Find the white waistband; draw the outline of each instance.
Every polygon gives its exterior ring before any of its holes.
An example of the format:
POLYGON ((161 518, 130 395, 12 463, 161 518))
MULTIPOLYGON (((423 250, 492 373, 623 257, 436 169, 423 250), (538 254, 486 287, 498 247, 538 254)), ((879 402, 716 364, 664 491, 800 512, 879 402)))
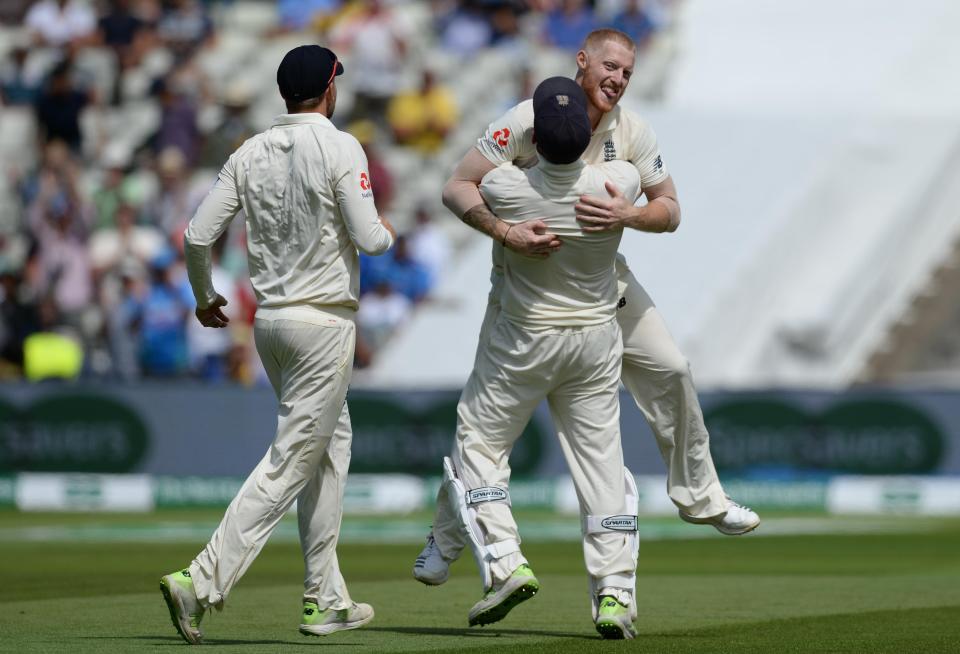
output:
POLYGON ((277 307, 259 307, 256 312, 256 319, 269 321, 274 320, 293 320, 316 324, 328 324, 330 320, 342 320, 355 321, 356 311, 348 307, 336 305, 308 305, 302 304, 277 307))

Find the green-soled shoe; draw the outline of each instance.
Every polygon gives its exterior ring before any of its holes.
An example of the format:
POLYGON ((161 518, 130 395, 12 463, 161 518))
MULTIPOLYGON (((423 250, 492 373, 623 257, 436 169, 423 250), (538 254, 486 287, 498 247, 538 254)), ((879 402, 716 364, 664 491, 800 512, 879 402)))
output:
POLYGON ((347 609, 329 609, 319 610, 317 603, 305 601, 303 607, 303 612, 299 632, 304 635, 323 636, 339 631, 355 629, 369 623, 374 617, 374 610, 370 605, 362 603, 354 603, 347 609))
POLYGON ((489 590, 481 601, 474 605, 468 614, 469 626, 492 624, 501 620, 517 605, 533 597, 540 589, 539 583, 532 570, 528 565, 524 564, 517 568, 502 586, 489 590))
POLYGON ((199 626, 204 614, 205 610, 197 598, 194 589, 193 582, 188 568, 162 577, 160 581, 160 589, 168 608, 173 624, 183 639, 190 644, 201 644, 203 636, 199 626))
POLYGON ((603 639, 632 639, 638 634, 632 622, 630 609, 617 601, 613 596, 604 595, 599 598, 598 616, 595 623, 597 630, 603 639))

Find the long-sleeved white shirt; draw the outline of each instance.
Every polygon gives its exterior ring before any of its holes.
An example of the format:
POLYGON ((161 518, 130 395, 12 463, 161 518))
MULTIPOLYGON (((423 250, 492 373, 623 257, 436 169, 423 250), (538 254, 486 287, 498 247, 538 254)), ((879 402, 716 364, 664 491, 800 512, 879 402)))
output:
POLYGON ((582 194, 599 195, 606 193, 604 184, 610 180, 621 190, 629 201, 634 202, 640 191, 640 174, 630 162, 616 161, 590 165, 580 161, 564 165, 555 165, 541 159, 535 167, 523 170, 511 164, 504 164, 486 174, 479 187, 482 197, 498 217, 512 224, 534 219, 544 220, 549 231, 563 239, 563 246, 546 259, 531 258, 504 248, 503 257, 504 284, 500 300, 503 315, 512 322, 534 327, 586 326, 604 323, 615 318, 618 296, 614 263, 623 230, 584 233, 576 219, 575 205, 582 194))
POLYGON ((394 240, 379 218, 370 183, 366 157, 355 137, 336 129, 328 119, 317 113, 279 115, 269 129, 249 139, 227 160, 215 184, 198 209, 185 233, 185 249, 188 274, 199 307, 208 307, 217 296, 211 279, 211 247, 241 208, 245 213, 249 272, 260 309, 278 309, 286 307, 335 307, 357 310, 359 297, 359 250, 369 254, 381 254, 390 248, 394 240))

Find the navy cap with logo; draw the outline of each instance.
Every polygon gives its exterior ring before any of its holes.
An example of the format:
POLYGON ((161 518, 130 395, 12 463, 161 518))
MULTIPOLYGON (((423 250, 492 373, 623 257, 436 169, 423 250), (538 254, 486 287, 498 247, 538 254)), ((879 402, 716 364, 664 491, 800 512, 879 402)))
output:
POLYGON ((592 131, 587 110, 587 99, 583 90, 574 80, 564 77, 553 77, 545 80, 536 88, 533 98, 534 120, 534 136, 538 151, 547 161, 557 164, 567 164, 578 160, 589 144, 592 131))
POLYGON ((330 49, 317 45, 303 45, 290 50, 284 57, 277 70, 277 81, 281 95, 285 100, 297 102, 321 97, 335 76, 342 74, 344 70, 336 55, 330 49))

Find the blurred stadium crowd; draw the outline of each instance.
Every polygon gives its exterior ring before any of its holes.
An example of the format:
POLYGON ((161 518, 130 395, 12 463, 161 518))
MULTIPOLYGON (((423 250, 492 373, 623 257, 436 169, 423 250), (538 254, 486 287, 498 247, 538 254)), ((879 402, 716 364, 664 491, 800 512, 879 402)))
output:
POLYGON ((204 331, 192 317, 194 305, 182 260, 182 232, 230 152, 284 111, 275 89, 275 66, 286 49, 300 43, 320 42, 342 55, 347 69, 335 122, 355 135, 366 148, 378 207, 404 231, 390 255, 363 260, 357 365, 365 367, 443 276, 465 232, 439 206, 442 179, 491 118, 532 93, 545 56, 563 64, 560 72, 573 73, 571 57, 589 30, 610 24, 634 36, 644 53, 669 20, 672 1, 484 0, 405 2, 306 0, 203 2, 196 0, 44 0, 37 2, 4 0, 0 14, 0 379, 71 377, 121 379, 193 377, 211 381, 257 382, 262 375, 252 343, 253 297, 245 270, 243 219, 239 217, 218 245, 214 285, 229 301, 230 329, 204 331))

